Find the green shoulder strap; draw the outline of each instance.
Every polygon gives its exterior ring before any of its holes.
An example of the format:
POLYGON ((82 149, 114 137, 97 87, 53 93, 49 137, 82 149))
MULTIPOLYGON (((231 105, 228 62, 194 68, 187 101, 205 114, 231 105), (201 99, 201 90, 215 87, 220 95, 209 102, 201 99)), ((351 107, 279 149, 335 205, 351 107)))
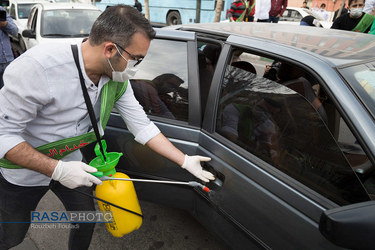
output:
POLYGON ((352 31, 364 33, 368 28, 372 25, 375 18, 374 16, 368 14, 364 14, 364 15, 360 21, 357 25, 352 31))
MULTIPOLYGON (((53 142, 37 147, 36 150, 54 159, 59 160, 73 152, 97 140, 94 132, 89 132, 89 133, 74 137, 68 138, 53 142)), ((104 131, 105 128, 108 121, 115 102, 123 95, 127 87, 128 81, 123 83, 115 82, 111 80, 102 87, 101 94, 101 102, 100 119, 100 123, 104 131)), ((23 168, 21 166, 14 164, 10 161, 4 158, 0 160, 0 166, 4 168, 15 169, 23 168)))
POLYGON ((235 108, 240 112, 238 128, 237 128, 239 135, 243 137, 243 139, 250 141, 251 139, 252 134, 253 130, 253 117, 250 106, 249 105, 239 104, 234 103, 235 108))
POLYGON ((252 4, 250 8, 249 6, 249 2, 246 2, 245 4, 246 8, 240 16, 236 21, 236 22, 240 22, 244 21, 245 17, 250 15, 251 12, 255 5, 255 0, 254 0, 253 4, 252 4))

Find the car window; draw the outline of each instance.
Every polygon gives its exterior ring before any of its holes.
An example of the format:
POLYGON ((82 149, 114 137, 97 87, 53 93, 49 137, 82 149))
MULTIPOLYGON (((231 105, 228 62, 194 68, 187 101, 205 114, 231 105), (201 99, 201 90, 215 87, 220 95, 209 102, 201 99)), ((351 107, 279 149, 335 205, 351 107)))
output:
POLYGON ((363 103, 368 109, 375 118, 375 63, 371 62, 366 64, 350 66, 343 68, 339 70, 340 72, 350 85, 355 91, 362 101, 363 103))
POLYGON ((28 18, 30 14, 31 9, 34 4, 18 4, 18 18, 21 19, 28 19, 28 18))
POLYGON ((36 28, 38 16, 39 14, 39 10, 36 8, 34 13, 33 14, 31 21, 31 29, 35 32, 36 32, 36 28))
POLYGON ((150 115, 188 122, 188 83, 187 42, 156 39, 152 40, 152 41, 147 55, 139 66, 139 70, 130 82, 135 96, 144 109, 147 114, 150 115))
POLYGON ((92 25, 97 18, 101 13, 99 10, 81 9, 65 9, 61 10, 53 10, 43 11, 41 23, 41 37, 84 37, 88 36, 91 30, 92 25))
POLYGON ((15 4, 11 4, 10 8, 9 9, 9 15, 14 18, 16 18, 15 8, 15 4))
POLYGON ((302 20, 302 16, 298 11, 294 10, 288 9, 286 10, 285 10, 283 14, 280 18, 280 21, 285 21, 296 22, 300 22, 301 18, 302 20))
POLYGON ((214 73, 216 66, 221 50, 221 45, 211 42, 207 42, 203 40, 201 41, 198 40, 197 47, 198 53, 199 76, 200 84, 200 90, 201 100, 202 114, 204 114, 208 95, 214 73))
POLYGON ((340 129, 337 125, 340 121, 332 104, 327 102, 323 105, 320 95, 320 86, 314 78, 302 69, 288 62, 275 60, 244 52, 239 50, 234 50, 225 71, 218 108, 216 130, 220 134, 262 160, 296 180, 326 197, 339 204, 348 204, 368 200, 369 197, 352 167, 358 166, 364 163, 372 165, 355 140, 350 143, 339 142, 340 129), (349 149, 358 148, 357 154, 349 149), (359 162, 354 161, 357 156, 359 162))
MULTIPOLYGON (((30 14, 30 18, 28 19, 27 26, 28 29, 33 29, 33 22, 35 23, 34 19, 37 19, 35 18, 37 15, 37 8, 35 8, 31 10, 30 14)), ((34 30, 35 32, 35 27, 34 30)))

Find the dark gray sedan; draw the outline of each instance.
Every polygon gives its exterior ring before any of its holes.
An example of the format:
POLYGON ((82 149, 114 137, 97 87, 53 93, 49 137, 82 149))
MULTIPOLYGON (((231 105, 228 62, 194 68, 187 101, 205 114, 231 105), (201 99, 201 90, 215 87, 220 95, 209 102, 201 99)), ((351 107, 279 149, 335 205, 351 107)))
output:
MULTIPOLYGON (((302 26, 291 26, 254 23, 215 23, 213 24, 185 25, 159 29, 147 55, 131 85, 135 95, 146 112, 159 128, 179 149, 190 155, 197 154, 213 158, 204 167, 216 175, 216 181, 207 184, 213 191, 208 194, 199 189, 178 185, 135 183, 138 196, 141 199, 188 210, 207 228, 233 249, 265 248, 270 249, 300 249, 369 248, 373 247, 375 215, 374 211, 375 183, 374 167, 375 159, 375 36, 350 32, 302 26)), ((195 179, 189 173, 136 142, 119 115, 114 110, 105 133, 109 150, 125 153, 116 169, 134 177, 168 180, 189 181, 195 179)))

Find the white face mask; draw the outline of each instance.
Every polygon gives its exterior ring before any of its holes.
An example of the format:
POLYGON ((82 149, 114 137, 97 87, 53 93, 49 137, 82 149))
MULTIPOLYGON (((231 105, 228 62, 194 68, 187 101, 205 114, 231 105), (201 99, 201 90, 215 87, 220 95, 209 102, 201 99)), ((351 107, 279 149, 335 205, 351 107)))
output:
POLYGON ((124 71, 115 71, 110 62, 109 59, 107 59, 110 66, 112 70, 112 80, 118 82, 124 82, 135 76, 135 75, 138 70, 139 69, 135 67, 135 65, 137 62, 137 60, 127 60, 120 52, 116 45, 115 46, 117 50, 117 51, 120 55, 127 63, 127 65, 124 71))
POLYGON ((363 9, 364 8, 351 8, 350 11, 350 15, 353 17, 357 18, 361 16, 363 9))

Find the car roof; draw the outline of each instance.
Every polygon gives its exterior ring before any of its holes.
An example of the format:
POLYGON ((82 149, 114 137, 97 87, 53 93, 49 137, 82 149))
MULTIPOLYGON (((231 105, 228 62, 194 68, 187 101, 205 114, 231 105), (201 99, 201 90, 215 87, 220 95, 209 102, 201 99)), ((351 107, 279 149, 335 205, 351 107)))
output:
POLYGON ((10 4, 14 3, 18 4, 19 3, 23 4, 34 3, 48 3, 48 1, 46 0, 10 0, 10 4))
POLYGON ((43 2, 41 3, 37 3, 43 6, 43 10, 49 10, 66 9, 88 9, 99 10, 98 8, 90 4, 80 3, 55 3, 47 2, 43 2))
POLYGON ((195 24, 180 25, 177 29, 187 30, 208 33, 214 35, 225 36, 226 38, 236 36, 244 37, 252 39, 260 39, 268 42, 281 44, 285 46, 296 48, 305 52, 329 61, 335 65, 354 63, 365 60, 373 59, 375 54, 375 36, 356 32, 305 26, 283 24, 232 22, 230 23, 217 23, 195 24))

